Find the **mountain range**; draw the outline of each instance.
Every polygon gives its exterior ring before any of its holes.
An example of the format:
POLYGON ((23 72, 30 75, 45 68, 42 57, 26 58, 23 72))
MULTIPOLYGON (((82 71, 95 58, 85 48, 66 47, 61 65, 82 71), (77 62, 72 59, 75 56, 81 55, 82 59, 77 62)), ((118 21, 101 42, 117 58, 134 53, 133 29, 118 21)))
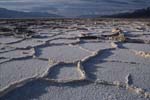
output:
POLYGON ((41 12, 24 12, 12 10, 9 10, 4 8, 0 8, 0 18, 59 18, 63 17, 55 14, 52 14, 44 12, 45 13, 41 12))
MULTIPOLYGON (((56 15, 57 14, 52 14, 45 12, 24 12, 12 10, 9 10, 4 8, 0 8, 0 18, 65 18, 64 16, 56 15)), ((131 12, 121 13, 109 15, 102 15, 104 16, 98 15, 83 15, 75 17, 77 18, 150 18, 150 7, 143 9, 139 9, 135 11, 131 12)))
POLYGON ((150 18, 150 7, 148 7, 144 9, 139 9, 132 12, 128 12, 120 13, 109 15, 102 15, 104 16, 98 15, 82 15, 77 17, 82 18, 150 18))

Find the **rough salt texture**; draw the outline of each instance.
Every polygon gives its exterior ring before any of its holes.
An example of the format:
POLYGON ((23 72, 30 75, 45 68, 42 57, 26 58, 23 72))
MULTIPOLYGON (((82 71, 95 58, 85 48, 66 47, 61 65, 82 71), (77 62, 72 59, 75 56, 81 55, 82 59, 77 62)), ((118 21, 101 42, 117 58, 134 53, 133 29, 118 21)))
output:
POLYGON ((62 45, 60 46, 52 46, 44 48, 40 51, 42 51, 40 56, 38 57, 43 58, 52 59, 56 61, 67 62, 71 62, 76 61, 82 59, 87 56, 91 54, 90 53, 83 50, 77 47, 69 46, 71 47, 64 45, 64 46, 62 45))
POLYGON ((58 65, 52 67, 54 68, 51 68, 50 73, 48 75, 49 78, 59 80, 77 80, 81 77, 80 73, 77 68, 77 65, 75 64, 62 64, 58 65))
POLYGON ((16 82, 20 80, 32 77, 36 75, 39 75, 44 73, 48 68, 49 67, 48 62, 44 61, 42 61, 34 59, 23 59, 25 60, 20 60, 12 61, 5 63, 3 63, 0 67, 1 80, 0 83, 1 84, 0 89, 2 89, 2 88, 7 86, 12 83, 16 82))
POLYGON ((18 42, 22 40, 21 38, 8 37, 1 37, 0 42, 0 44, 6 44, 18 42))
POLYGON ((31 50, 15 50, 3 53, 0 54, 0 56, 7 58, 11 58, 9 59, 16 58, 21 58, 30 56, 34 55, 34 50, 30 49, 31 50))
POLYGON ((86 19, 82 20, 76 19, 57 19, 49 20, 51 19, 43 20, 17 20, 2 20, 1 26, 6 26, 12 30, 16 27, 21 26, 25 29, 18 30, 18 34, 15 30, 12 35, 11 32, 4 32, 1 29, 0 40, 0 100, 50 100, 48 99, 57 100, 99 100, 97 99, 106 100, 149 100, 150 98, 150 61, 150 19, 113 19, 115 20, 107 19, 86 19))
POLYGON ((0 47, 0 53, 6 52, 9 51, 15 50, 15 48, 14 47, 10 47, 7 45, 1 44, 0 47))

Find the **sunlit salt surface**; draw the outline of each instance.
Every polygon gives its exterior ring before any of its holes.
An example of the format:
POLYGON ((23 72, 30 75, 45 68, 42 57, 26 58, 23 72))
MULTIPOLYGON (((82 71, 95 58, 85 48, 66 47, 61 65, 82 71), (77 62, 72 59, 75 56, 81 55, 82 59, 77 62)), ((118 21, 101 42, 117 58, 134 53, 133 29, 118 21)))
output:
POLYGON ((47 70, 50 65, 48 65, 48 62, 34 59, 23 59, 25 60, 20 60, 8 62, 4 63, 0 65, 0 75, 1 73, 0 77, 1 81, 0 82, 1 86, 0 84, 0 89, 1 89, 9 85, 11 84, 9 83, 14 83, 23 79, 29 78, 34 76, 37 75, 42 75, 45 71, 46 70, 47 70))
POLYGON ((28 28, 36 33, 32 34, 26 37, 15 38, 21 35, 15 36, 6 36, 1 35, 0 38, 0 100, 49 100, 50 98, 53 100, 67 100, 65 99, 74 100, 96 100, 100 99, 105 100, 149 100, 150 96, 150 83, 149 85, 150 77, 150 66, 150 48, 149 44, 150 32, 149 28, 150 28, 149 20, 144 19, 142 20, 117 19, 115 20, 105 19, 97 20, 99 19, 92 20, 88 19, 82 20, 77 20, 67 19, 63 20, 33 20, 35 21, 27 20, 14 20, 14 23, 8 20, 6 24, 10 25, 15 27, 16 24, 20 25, 25 24, 28 28), (35 25, 28 26, 32 21, 35 25), (119 34, 114 32, 119 30, 119 34), (36 26, 37 23, 40 24, 36 26))
POLYGON ((41 50, 42 52, 40 56, 38 57, 42 58, 53 59, 51 60, 62 62, 71 62, 79 60, 85 58, 85 57, 90 55, 91 53, 88 52, 77 47, 68 46, 64 45, 60 46, 52 46, 44 48, 41 50))

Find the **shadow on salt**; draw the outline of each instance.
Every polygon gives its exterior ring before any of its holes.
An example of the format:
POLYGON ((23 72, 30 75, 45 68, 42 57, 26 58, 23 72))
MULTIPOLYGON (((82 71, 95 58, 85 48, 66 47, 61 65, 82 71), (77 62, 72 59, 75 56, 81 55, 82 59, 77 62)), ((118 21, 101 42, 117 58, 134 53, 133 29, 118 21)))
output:
POLYGON ((98 100, 100 97, 102 100, 106 100, 111 99, 111 100, 116 99, 123 99, 132 100, 130 99, 139 100, 146 100, 146 99, 134 94, 135 93, 129 93, 127 90, 115 87, 109 86, 100 85, 90 84, 90 82, 84 81, 75 82, 71 83, 55 83, 42 80, 36 80, 25 85, 10 92, 1 98, 3 100, 31 100, 35 99, 42 100, 50 100, 48 99, 57 100, 67 100, 68 98, 71 100, 79 100, 84 98, 86 100, 98 100))

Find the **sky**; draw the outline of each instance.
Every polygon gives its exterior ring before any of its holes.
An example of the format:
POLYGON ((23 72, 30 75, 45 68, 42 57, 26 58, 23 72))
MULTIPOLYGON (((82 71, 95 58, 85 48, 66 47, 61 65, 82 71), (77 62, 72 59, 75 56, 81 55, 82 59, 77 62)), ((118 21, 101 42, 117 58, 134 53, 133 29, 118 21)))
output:
POLYGON ((6 8, 12 10, 22 11, 27 12, 46 12, 61 15, 66 16, 70 16, 70 17, 74 16, 87 15, 95 14, 96 15, 102 15, 116 13, 120 12, 124 12, 133 10, 143 8, 150 7, 150 0, 0 0, 0 8, 6 8))

